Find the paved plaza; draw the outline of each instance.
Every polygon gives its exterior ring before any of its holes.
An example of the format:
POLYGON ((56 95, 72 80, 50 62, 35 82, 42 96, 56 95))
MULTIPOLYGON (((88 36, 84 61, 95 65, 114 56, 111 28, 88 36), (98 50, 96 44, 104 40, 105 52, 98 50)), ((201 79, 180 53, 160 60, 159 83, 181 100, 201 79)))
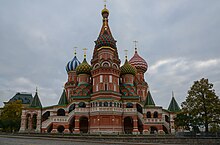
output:
MULTIPOLYGON (((92 143, 81 141, 74 141, 70 139, 62 139, 46 138, 25 138, 15 137, 17 138, 11 137, 2 137, 1 135, 0 140, 0 145, 106 145, 102 143, 92 143)), ((109 144, 107 145, 112 145, 110 144, 109 144)))
MULTIPOLYGON (((28 137, 10 136, 0 136, 0 145, 135 145, 133 144, 140 145, 144 145, 144 144, 128 143, 118 143, 100 142, 92 142, 80 140, 66 139, 60 138, 49 138, 43 137, 39 138, 33 137, 28 137)), ((145 144, 146 145, 163 145, 161 144, 145 144)), ((167 143, 166 145, 168 145, 167 143)))

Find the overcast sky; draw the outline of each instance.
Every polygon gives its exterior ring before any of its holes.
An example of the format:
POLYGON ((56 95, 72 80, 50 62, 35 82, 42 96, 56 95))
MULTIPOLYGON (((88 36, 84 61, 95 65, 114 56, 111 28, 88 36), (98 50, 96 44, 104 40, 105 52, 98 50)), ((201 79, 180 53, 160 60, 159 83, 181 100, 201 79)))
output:
MULTIPOLYGON (((134 53, 133 39, 138 41, 138 53, 147 61, 149 68, 145 75, 145 79, 148 83, 154 100, 157 105, 167 108, 170 102, 172 91, 174 91, 175 97, 179 104, 185 100, 187 93, 194 81, 198 80, 204 77, 209 79, 214 85, 217 95, 220 95, 220 1, 218 0, 116 0, 107 0, 107 7, 110 12, 109 21, 111 30, 114 37, 117 41, 117 45, 122 65, 124 62, 124 50, 129 49, 128 56, 130 59, 134 53)), ((82 62, 83 54, 82 48, 88 48, 87 56, 87 60, 90 61, 94 46, 94 42, 97 38, 102 24, 101 10, 103 9, 103 0, 0 0, 0 106, 4 106, 2 102, 8 101, 17 92, 29 92, 34 95, 36 87, 38 87, 39 96, 43 106, 53 105, 58 103, 64 85, 67 80, 67 74, 65 68, 67 62, 73 58, 74 47, 77 46, 77 57, 82 62)))

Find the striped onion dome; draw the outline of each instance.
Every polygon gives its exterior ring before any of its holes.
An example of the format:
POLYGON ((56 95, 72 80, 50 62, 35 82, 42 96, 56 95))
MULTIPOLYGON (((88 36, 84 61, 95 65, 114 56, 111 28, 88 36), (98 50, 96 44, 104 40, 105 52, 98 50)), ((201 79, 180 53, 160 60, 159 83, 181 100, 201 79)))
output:
POLYGON ((66 70, 67 72, 71 71, 75 71, 78 65, 79 66, 80 65, 80 61, 78 60, 76 56, 74 56, 74 58, 70 61, 68 62, 66 66, 66 70))
POLYGON ((129 74, 136 75, 136 68, 130 64, 129 63, 126 58, 124 65, 121 67, 121 75, 129 74))
POLYGON ((76 69, 77 76, 79 74, 89 74, 90 76, 92 68, 87 62, 85 57, 83 61, 76 69))
POLYGON ((133 57, 129 60, 129 63, 134 66, 137 70, 141 70, 145 73, 146 72, 148 68, 148 64, 147 63, 137 52, 137 48, 135 48, 135 53, 133 57))

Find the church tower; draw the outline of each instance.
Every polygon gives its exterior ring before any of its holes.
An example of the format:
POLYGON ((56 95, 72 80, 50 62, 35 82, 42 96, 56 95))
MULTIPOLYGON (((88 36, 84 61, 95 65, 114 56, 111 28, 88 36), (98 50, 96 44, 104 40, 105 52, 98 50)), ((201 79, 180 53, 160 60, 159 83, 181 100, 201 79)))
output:
POLYGON ((92 68, 91 73, 92 83, 92 87, 90 115, 90 126, 94 126, 90 128, 90 132, 122 132, 123 128, 122 127, 122 113, 121 108, 122 110, 121 96, 119 88, 120 68, 120 60, 118 56, 118 53, 116 45, 116 41, 113 37, 110 30, 108 23, 109 10, 105 6, 101 13, 103 18, 103 22, 101 30, 99 36, 95 42, 95 46, 91 62, 92 68))
POLYGON ((95 42, 95 46, 92 59, 91 61, 92 69, 91 73, 93 80, 92 79, 93 85, 93 93, 91 98, 92 100, 101 99, 120 100, 119 87, 120 67, 120 60, 118 56, 118 53, 116 45, 116 41, 113 37, 111 33, 110 28, 108 24, 108 20, 109 12, 107 8, 106 7, 102 10, 103 24, 100 33, 96 41, 95 42), (104 98, 103 96, 104 93, 104 98))

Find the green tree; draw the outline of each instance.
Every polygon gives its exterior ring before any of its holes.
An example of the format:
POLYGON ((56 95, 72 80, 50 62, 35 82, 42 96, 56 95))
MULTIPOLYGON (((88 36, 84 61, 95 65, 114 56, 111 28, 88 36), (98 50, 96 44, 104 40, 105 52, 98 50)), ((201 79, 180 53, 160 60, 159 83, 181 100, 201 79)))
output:
POLYGON ((209 83, 208 79, 202 78, 201 80, 197 81, 194 82, 194 83, 188 92, 188 95, 185 101, 181 104, 184 114, 188 116, 189 120, 189 125, 194 128, 198 128, 200 126, 204 126, 205 128, 205 132, 208 132, 209 126, 212 123, 219 123, 220 109, 220 101, 218 97, 215 93, 215 91, 213 88, 213 84, 209 83))
POLYGON ((11 102, 5 105, 3 109, 0 117, 0 121, 1 125, 0 126, 4 129, 2 130, 7 131, 11 132, 14 131, 18 131, 20 127, 21 118, 22 106, 21 101, 19 100, 17 101, 11 102))

